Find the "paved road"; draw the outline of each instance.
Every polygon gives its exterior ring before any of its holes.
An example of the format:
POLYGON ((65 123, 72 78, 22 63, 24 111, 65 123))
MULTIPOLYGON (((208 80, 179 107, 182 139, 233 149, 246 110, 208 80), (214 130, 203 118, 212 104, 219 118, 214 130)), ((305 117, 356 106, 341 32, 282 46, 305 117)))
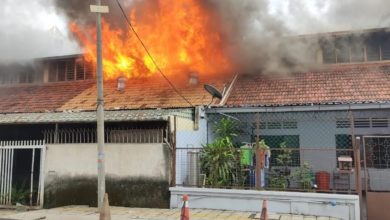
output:
MULTIPOLYGON (((95 208, 91 208, 86 206, 67 206, 65 207, 17 213, 13 211, 8 211, 0 210, 0 219, 27 220, 98 220, 99 216, 95 208)), ((153 209, 135 208, 115 207, 111 207, 111 212, 112 220, 176 220, 180 219, 180 209, 153 209)), ((190 220, 238 220, 253 219, 256 213, 250 212, 224 211, 216 210, 194 209, 190 209, 190 220)), ((269 217, 270 220, 336 220, 335 218, 310 216, 292 215, 279 215, 271 214, 269 217)))

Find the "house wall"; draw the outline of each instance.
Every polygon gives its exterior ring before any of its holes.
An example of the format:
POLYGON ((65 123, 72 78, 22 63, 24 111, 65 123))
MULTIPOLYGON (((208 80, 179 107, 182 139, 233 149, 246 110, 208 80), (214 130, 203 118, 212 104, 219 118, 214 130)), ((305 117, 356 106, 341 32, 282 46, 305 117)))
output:
MULTIPOLYGON (((127 206, 150 207, 168 207, 169 193, 168 191, 170 174, 170 154, 168 148, 162 144, 105 144, 106 174, 106 188, 110 198, 110 205, 127 206)), ((97 148, 96 144, 61 144, 57 145, 47 145, 45 165, 45 174, 46 178, 45 185, 45 207, 51 207, 71 204, 90 205, 96 205, 97 163, 97 148)))
POLYGON ((199 120, 198 129, 195 129, 194 125, 194 121, 192 119, 182 118, 177 118, 176 131, 176 148, 178 149, 176 152, 176 184, 182 185, 186 180, 188 166, 187 168, 188 160, 187 155, 188 149, 192 149, 193 147, 196 152, 200 148, 205 144, 207 144, 207 131, 208 133, 207 121, 204 116, 204 109, 200 109, 200 113, 199 120))

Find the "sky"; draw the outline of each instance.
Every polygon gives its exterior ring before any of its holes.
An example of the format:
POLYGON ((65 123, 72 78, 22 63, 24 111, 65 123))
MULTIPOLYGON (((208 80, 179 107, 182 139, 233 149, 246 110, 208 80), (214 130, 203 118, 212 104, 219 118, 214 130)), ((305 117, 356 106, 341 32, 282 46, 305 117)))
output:
MULTIPOLYGON (((77 44, 70 36, 67 29, 67 18, 57 10, 53 5, 53 0, 34 0, 30 1, 22 0, 2 0, 2 6, 0 9, 0 26, 1 30, 0 39, 0 60, 22 60, 37 57, 42 57, 69 54, 82 52, 77 44)), ((390 25, 390 1, 386 0, 276 0, 261 0, 267 2, 267 10, 268 14, 282 21, 288 29, 290 34, 302 34, 370 28, 387 27, 390 25)))

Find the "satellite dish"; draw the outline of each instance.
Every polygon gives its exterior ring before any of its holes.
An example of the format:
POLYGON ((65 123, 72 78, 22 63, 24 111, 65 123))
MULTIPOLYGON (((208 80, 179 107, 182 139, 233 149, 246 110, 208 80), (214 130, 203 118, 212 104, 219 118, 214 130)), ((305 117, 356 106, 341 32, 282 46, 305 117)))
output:
POLYGON ((207 92, 212 95, 213 99, 214 98, 222 99, 222 95, 215 87, 211 85, 205 84, 204 87, 207 92))

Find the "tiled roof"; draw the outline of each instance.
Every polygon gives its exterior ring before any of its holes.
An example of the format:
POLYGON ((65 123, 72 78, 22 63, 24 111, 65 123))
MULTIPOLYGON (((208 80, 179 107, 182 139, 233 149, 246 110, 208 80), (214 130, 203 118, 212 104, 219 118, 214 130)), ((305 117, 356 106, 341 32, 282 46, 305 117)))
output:
POLYGON ((310 72, 298 73, 287 75, 264 75, 260 74, 246 75, 240 75, 227 101, 226 105, 232 107, 249 106, 285 106, 300 105, 323 104, 381 103, 390 102, 390 64, 373 64, 369 65, 357 65, 335 66, 326 69, 310 72))
POLYGON ((91 87, 93 87, 94 83, 89 81, 76 81, 72 82, 61 82, 41 84, 26 84, 20 85, 0 86, 0 113, 32 112, 39 112, 54 111, 62 107, 63 104, 75 97, 80 93, 91 87))
MULTIPOLYGON (((105 96, 105 107, 107 110, 130 109, 170 108, 180 108, 191 107, 188 103, 173 90, 165 80, 159 77, 150 77, 152 78, 127 80, 126 87, 123 91, 118 91, 116 88, 117 85, 115 81, 106 82, 104 86, 105 96)), ((189 83, 174 83, 174 84, 182 95, 191 102, 193 106, 209 104, 212 96, 206 92, 203 87, 205 81, 201 81, 196 85, 189 85, 189 83)), ((90 87, 68 101, 60 108, 57 110, 71 110, 75 109, 82 110, 94 110, 96 105, 96 87, 90 87)), ((221 91, 223 88, 223 82, 227 80, 209 80, 206 82, 216 85, 221 91)))
MULTIPOLYGON (((95 81, 71 81, 67 82, 60 82, 29 85, 0 86, 0 113, 27 113, 50 112, 77 111, 94 111, 96 108, 96 86, 95 81)), ((106 81, 104 85, 105 110, 112 110, 146 109, 167 108, 185 108, 190 106, 187 102, 176 93, 162 77, 158 76, 149 78, 127 80, 126 87, 123 91, 118 91, 116 81, 106 81)), ((194 106, 199 105, 205 105, 211 102, 211 96, 203 88, 204 83, 209 83, 215 85, 218 89, 222 90, 224 85, 230 79, 224 80, 218 80, 216 79, 204 81, 200 77, 200 82, 196 85, 189 85, 189 83, 174 83, 180 93, 188 99, 194 106)))

